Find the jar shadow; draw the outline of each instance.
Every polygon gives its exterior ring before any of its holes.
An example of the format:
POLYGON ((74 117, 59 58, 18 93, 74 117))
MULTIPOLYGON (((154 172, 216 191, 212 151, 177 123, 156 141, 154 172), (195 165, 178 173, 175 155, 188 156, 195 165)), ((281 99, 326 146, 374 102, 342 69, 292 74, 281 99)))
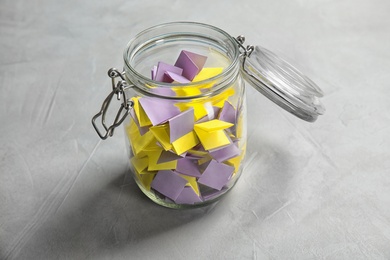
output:
POLYGON ((135 247, 143 241, 199 220, 214 211, 216 203, 200 208, 178 210, 166 208, 156 204, 146 197, 139 189, 128 170, 112 176, 118 176, 95 194, 89 194, 89 199, 80 202, 70 201, 71 207, 67 207, 67 211, 63 210, 50 218, 46 223, 39 228, 18 253, 19 257, 30 256, 33 251, 35 257, 43 259, 50 259, 60 256, 71 258, 77 256, 81 258, 99 256, 103 253, 112 255, 115 250, 128 250, 135 247))

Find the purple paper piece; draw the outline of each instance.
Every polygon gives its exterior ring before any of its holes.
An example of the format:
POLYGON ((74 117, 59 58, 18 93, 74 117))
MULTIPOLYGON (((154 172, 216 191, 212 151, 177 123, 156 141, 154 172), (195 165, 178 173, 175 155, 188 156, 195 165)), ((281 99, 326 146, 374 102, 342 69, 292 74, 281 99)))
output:
POLYGON ((229 102, 225 101, 224 104, 224 105, 219 115, 219 120, 220 120, 234 124, 236 123, 236 112, 234 108, 229 102))
POLYGON ((234 171, 234 167, 222 163, 218 163, 216 160, 211 160, 207 167, 200 178, 199 177, 198 183, 202 184, 217 190, 221 190, 226 184, 230 179, 234 171))
POLYGON ((197 121, 196 120, 196 124, 203 123, 211 120, 209 118, 208 116, 205 116, 203 117, 197 121))
POLYGON ((163 87, 160 87, 156 88, 152 88, 151 91, 152 92, 158 95, 163 96, 176 96, 176 93, 170 88, 163 87))
POLYGON ((195 109, 191 108, 189 109, 170 119, 169 119, 170 141, 171 143, 175 141, 186 134, 190 133, 193 130, 194 126, 194 110, 195 109))
POLYGON ((227 188, 225 187, 223 188, 219 191, 215 191, 213 192, 202 196, 205 202, 206 201, 213 199, 218 196, 221 195, 227 191, 227 188))
POLYGON ((176 198, 175 203, 180 204, 193 204, 198 202, 202 202, 201 198, 199 197, 191 187, 184 187, 184 188, 178 197, 176 198))
POLYGON ((176 170, 178 172, 185 175, 195 177, 201 177, 202 175, 198 167, 197 162, 195 162, 186 157, 187 158, 182 158, 178 160, 176 170))
POLYGON ((153 66, 153 68, 151 70, 151 79, 154 80, 156 78, 157 66, 153 66))
POLYGON ((159 164, 163 163, 180 159, 182 159, 182 157, 174 153, 167 151, 162 151, 162 152, 157 162, 157 164, 159 164))
POLYGON ((165 71, 166 76, 170 78, 170 82, 174 82, 173 81, 180 83, 184 83, 183 84, 191 82, 191 81, 184 77, 184 76, 176 74, 176 73, 171 72, 167 71, 166 73, 165 71))
POLYGON ((187 51, 181 51, 181 52, 175 64, 176 67, 179 67, 183 69, 182 75, 188 79, 188 80, 192 81, 194 77, 198 74, 203 67, 207 59, 207 57, 202 55, 197 54, 187 51))
POLYGON ((154 80, 157 81, 171 83, 167 81, 163 81, 165 80, 163 79, 167 80, 168 77, 165 74, 166 71, 172 72, 179 75, 182 75, 183 69, 173 65, 167 64, 163 62, 158 62, 157 69, 154 80))
POLYGON ((210 154, 216 161, 221 162, 222 162, 235 157, 239 155, 240 154, 240 150, 238 148, 235 143, 233 143, 226 146, 210 151, 210 154))
POLYGON ((213 106, 214 114, 214 118, 210 119, 210 120, 218 118, 219 113, 221 109, 218 107, 213 106))
POLYGON ((156 98, 155 98, 144 97, 139 99, 139 102, 150 120, 154 126, 163 123, 176 116, 180 114, 180 111, 178 107, 174 106, 174 104, 172 101, 156 98))
POLYGON ((160 170, 156 175, 151 184, 151 187, 155 190, 167 197, 173 200, 177 199, 177 198, 180 194, 184 188, 187 182, 188 181, 181 177, 177 174, 172 171, 168 170, 160 170))

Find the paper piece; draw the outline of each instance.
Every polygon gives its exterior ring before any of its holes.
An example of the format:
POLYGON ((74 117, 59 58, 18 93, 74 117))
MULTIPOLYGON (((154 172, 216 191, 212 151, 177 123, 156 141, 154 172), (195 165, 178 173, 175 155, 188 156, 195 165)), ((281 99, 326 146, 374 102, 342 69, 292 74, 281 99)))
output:
POLYGON ((165 87, 161 86, 162 87, 157 87, 149 89, 152 90, 150 91, 157 95, 167 97, 172 97, 176 96, 176 93, 170 88, 165 87))
POLYGON ((157 81, 169 83, 173 81, 168 81, 170 80, 169 77, 166 76, 165 72, 169 71, 179 75, 182 75, 183 69, 173 65, 167 64, 163 62, 158 62, 157 67, 157 69, 154 80, 157 81))
POLYGON ((219 148, 215 149, 210 151, 210 155, 218 162, 223 162, 227 160, 237 156, 240 154, 240 151, 234 142, 232 144, 219 148))
POLYGON ((169 126, 167 125, 160 125, 156 126, 150 127, 150 130, 157 140, 166 151, 171 149, 172 147, 171 142, 170 144, 169 130, 169 126))
POLYGON ((185 77, 169 71, 165 72, 166 75, 170 80, 172 82, 182 83, 183 84, 191 82, 190 80, 189 80, 185 77))
POLYGON ((151 125, 152 123, 145 112, 143 108, 140 106, 139 101, 142 98, 138 97, 134 97, 131 99, 133 102, 133 108, 135 112, 139 123, 141 127, 151 125))
POLYGON ((151 187, 155 190, 167 197, 175 201, 183 190, 187 182, 188 181, 181 177, 177 174, 172 171, 168 170, 160 170, 156 175, 154 179, 151 184, 151 187))
POLYGON ((219 116, 219 120, 220 120, 234 124, 236 123, 236 111, 232 105, 227 101, 225 101, 224 104, 223 108, 222 108, 220 113, 219 116))
POLYGON ((180 97, 190 97, 197 96, 203 93, 201 91, 198 87, 193 87, 187 86, 185 87, 174 87, 173 89, 177 96, 180 97))
POLYGON ((173 142, 192 131, 194 127, 194 112, 193 108, 191 108, 170 119, 168 120, 169 124, 170 142, 173 142))
POLYGON ((138 131, 136 132, 130 132, 131 130, 131 128, 130 128, 128 133, 133 149, 134 147, 133 151, 137 156, 143 150, 150 144, 155 141, 158 141, 154 138, 153 134, 150 131, 148 132, 142 136, 140 135, 138 131))
POLYGON ((199 140, 196 135, 194 131, 191 131, 191 132, 183 136, 172 143, 173 148, 175 152, 179 155, 182 154, 195 146, 199 143, 199 140))
POLYGON ((199 197, 200 194, 199 187, 197 182, 197 178, 195 177, 185 175, 178 173, 181 177, 187 180, 187 182, 186 186, 188 186, 192 188, 199 197))
POLYGON ((211 160, 211 161, 202 175, 198 180, 198 183, 202 184, 217 190, 221 190, 227 183, 230 179, 234 170, 234 167, 222 163, 218 163, 216 160, 211 160))
POLYGON ((133 166, 138 173, 140 173, 148 167, 149 159, 146 157, 142 158, 138 158, 134 157, 130 159, 133 166))
MULTIPOLYGON (((204 80, 209 79, 218 75, 222 73, 223 69, 222 67, 216 67, 214 68, 203 68, 192 80, 192 82, 198 82, 204 80)), ((208 83, 207 86, 205 85, 206 87, 210 87, 213 85, 209 86, 210 85, 208 83)))
POLYGON ((179 195, 175 200, 175 203, 180 204, 193 204, 197 203, 202 202, 201 198, 199 197, 191 187, 184 187, 184 188, 179 195))
POLYGON ((148 171, 168 170, 175 169, 177 165, 177 160, 165 162, 163 163, 158 163, 158 161, 162 152, 162 150, 158 151, 154 151, 148 152, 149 163, 148 166, 148 171))
POLYGON ((182 174, 195 177, 201 177, 201 174, 198 167, 197 163, 187 158, 182 158, 177 161, 177 164, 176 171, 182 174))
POLYGON ((183 69, 182 75, 188 79, 188 80, 192 81, 197 74, 201 71, 207 59, 207 57, 202 55, 183 50, 179 55, 179 56, 175 64, 176 67, 179 67, 183 69))
POLYGON ((159 158, 157 162, 159 164, 168 162, 176 160, 182 159, 182 157, 172 152, 168 151, 162 151, 159 158))
POLYGON ((241 164, 241 161, 243 157, 242 155, 235 157, 230 159, 225 162, 227 164, 234 167, 235 168, 234 173, 235 174, 237 173, 241 164))
POLYGON ((140 181, 142 185, 145 189, 149 191, 151 188, 151 184, 153 180, 156 175, 155 173, 151 174, 137 174, 138 178, 140 181))
POLYGON ((230 139, 228 137, 224 131, 225 130, 211 131, 212 132, 204 131, 203 129, 194 127, 195 131, 201 143, 206 150, 210 150, 215 149, 219 147, 225 146, 231 143, 230 139))
POLYGON ((220 191, 215 191, 211 193, 206 194, 202 196, 203 200, 206 201, 211 200, 223 194, 227 191, 228 188, 227 187, 223 187, 220 191))
POLYGON ((194 128, 196 128, 209 132, 226 129, 232 127, 233 125, 234 124, 230 123, 216 119, 202 123, 198 124, 195 124, 194 128))
POLYGON ((143 97, 138 100, 146 114, 154 126, 165 122, 171 118, 179 114, 180 114, 180 109, 176 107, 172 101, 156 98, 143 97))

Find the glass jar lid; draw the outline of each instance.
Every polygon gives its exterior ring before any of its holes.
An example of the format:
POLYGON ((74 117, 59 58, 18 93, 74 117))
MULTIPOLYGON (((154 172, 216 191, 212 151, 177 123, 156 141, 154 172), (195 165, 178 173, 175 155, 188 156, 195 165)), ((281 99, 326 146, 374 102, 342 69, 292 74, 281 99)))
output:
POLYGON ((242 61, 242 68, 244 77, 253 87, 272 101, 287 111, 306 121, 313 122, 317 119, 318 115, 322 115, 325 111, 324 107, 321 103, 319 99, 323 94, 320 88, 311 80, 288 62, 263 47, 257 46, 249 46, 245 48, 242 46, 243 40, 237 37, 240 46, 245 49, 241 57, 242 61))

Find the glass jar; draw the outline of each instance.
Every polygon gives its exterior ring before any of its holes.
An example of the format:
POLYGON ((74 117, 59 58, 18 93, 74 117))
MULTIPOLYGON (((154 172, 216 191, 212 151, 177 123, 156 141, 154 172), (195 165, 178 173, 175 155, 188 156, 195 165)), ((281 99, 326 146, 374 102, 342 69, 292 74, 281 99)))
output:
POLYGON ((101 110, 92 120, 94 127, 102 139, 112 136, 115 128, 123 123, 127 139, 128 154, 133 177, 144 194, 158 204, 172 208, 182 208, 202 206, 214 202, 230 191, 241 175, 246 151, 246 103, 244 79, 250 82, 257 90, 288 111, 307 121, 314 121, 324 110, 318 99, 322 93, 315 84, 286 62, 264 48, 251 46, 243 47, 244 36, 233 38, 227 33, 210 25, 186 22, 159 25, 143 31, 129 42, 124 52, 124 72, 110 68, 109 75, 112 79, 112 91, 103 103, 101 110), (179 82, 163 82, 151 79, 156 77, 156 65, 161 63, 174 64, 176 58, 184 52, 196 54, 207 58, 202 69, 192 81, 179 82), (122 102, 112 125, 108 126, 105 121, 106 113, 114 95, 122 102), (100 117, 103 128, 103 134, 95 120, 100 117))

